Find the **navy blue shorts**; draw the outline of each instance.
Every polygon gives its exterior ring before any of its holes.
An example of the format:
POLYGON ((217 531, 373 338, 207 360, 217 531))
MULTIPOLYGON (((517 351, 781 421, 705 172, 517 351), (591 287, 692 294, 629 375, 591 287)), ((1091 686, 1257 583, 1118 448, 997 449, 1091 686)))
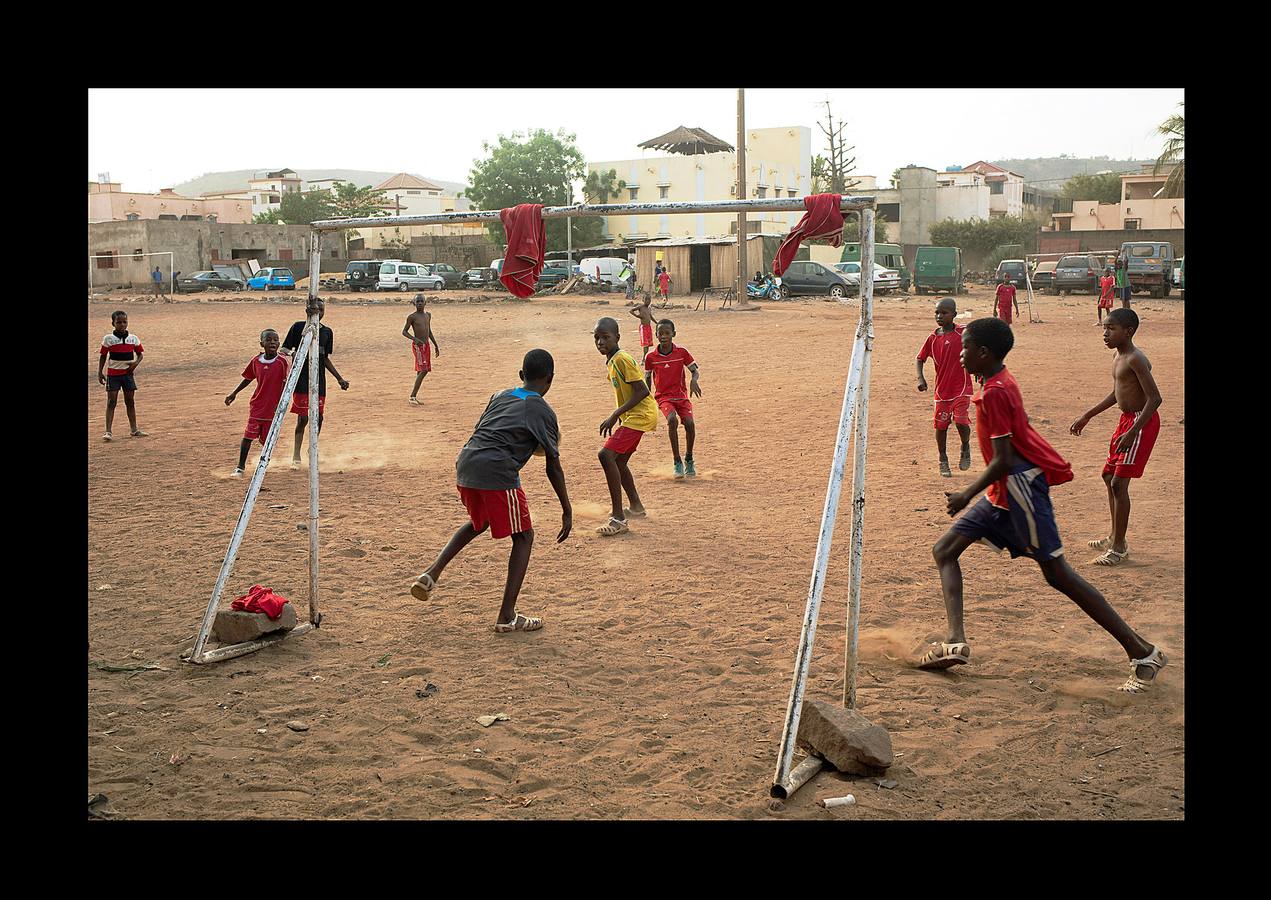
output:
POLYGON ((952 525, 953 531, 984 543, 998 551, 1007 550, 1012 558, 1026 556, 1042 562, 1062 556, 1064 551, 1057 529, 1047 483, 1041 469, 1029 463, 1016 466, 1007 479, 1009 510, 1004 510, 992 505, 986 497, 982 497, 971 509, 952 525))
POLYGON ((136 391, 137 387, 135 377, 131 374, 125 375, 107 375, 107 382, 106 387, 108 391, 116 391, 122 388, 127 391, 136 391))

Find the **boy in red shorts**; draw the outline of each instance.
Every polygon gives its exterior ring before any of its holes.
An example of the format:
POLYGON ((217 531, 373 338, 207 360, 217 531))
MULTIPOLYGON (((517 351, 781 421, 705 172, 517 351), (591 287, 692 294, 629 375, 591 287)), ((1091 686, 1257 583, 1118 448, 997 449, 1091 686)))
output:
POLYGON ((1103 566, 1117 566, 1129 556, 1126 536, 1131 505, 1128 491, 1129 479, 1142 477, 1160 428, 1159 409, 1162 399, 1151 372, 1151 365, 1146 356, 1132 343, 1140 321, 1134 310, 1122 307, 1109 312, 1104 325, 1104 344, 1116 352, 1113 369, 1114 391, 1072 423, 1070 432, 1078 436, 1092 418, 1116 404, 1123 411, 1110 443, 1109 454, 1102 473, 1107 489, 1111 518, 1111 531, 1107 537, 1089 541, 1088 546, 1105 551, 1092 563, 1103 566))
MULTIPOLYGON (((654 344, 654 330, 653 325, 654 319, 651 309, 651 297, 646 293, 644 299, 630 310, 631 315, 637 317, 640 322, 640 341, 641 349, 640 358, 644 360, 654 344)), ((652 387, 652 373, 646 372, 645 380, 647 386, 652 387)))
POLYGON ((431 313, 426 310, 426 299, 421 292, 414 297, 415 312, 409 315, 403 328, 402 335, 412 341, 412 352, 416 376, 414 386, 408 400, 411 405, 421 406, 416 396, 425 377, 431 370, 430 339, 438 357, 440 352, 431 323, 431 313))
POLYGON ((952 517, 969 504, 982 489, 988 492, 937 541, 932 550, 940 575, 948 625, 948 640, 934 644, 918 662, 919 669, 943 669, 969 662, 971 653, 963 625, 963 580, 958 558, 969 546, 980 541, 999 551, 1008 550, 1012 558, 1025 555, 1037 561, 1048 584, 1062 593, 1121 644, 1130 659, 1130 676, 1118 690, 1136 694, 1148 690, 1167 661, 1165 654, 1133 631, 1096 589, 1077 574, 1065 559, 1050 499, 1049 487, 1073 480, 1072 468, 1029 424, 1019 386, 1002 362, 1014 343, 1010 327, 999 318, 982 318, 967 324, 963 336, 962 362, 967 372, 980 377, 981 387, 974 400, 977 408, 976 429, 986 469, 965 491, 946 492, 948 513, 952 517))
POLYGON ((258 383, 249 401, 249 416, 240 446, 238 465, 233 472, 233 476, 241 476, 244 472, 246 460, 252 441, 257 439, 263 446, 282 394, 289 371, 290 363, 286 356, 279 355, 280 337, 274 329, 266 329, 260 333, 260 345, 263 351, 249 362, 242 373, 242 382, 224 399, 225 405, 230 406, 238 394, 254 380, 258 383))
POLYGON ((446 565, 487 527, 495 540, 510 536, 512 541, 505 592, 494 628, 496 633, 539 630, 543 625, 543 618, 517 614, 516 603, 528 566, 534 536, 527 499, 520 483, 519 472, 532 455, 545 456, 547 476, 562 506, 562 526, 556 542, 565 541, 572 529, 572 512, 558 450, 559 434, 557 416, 544 399, 554 379, 554 362, 549 352, 537 348, 526 353, 519 376, 523 386, 494 394, 456 460, 458 492, 470 519, 456 531, 432 565, 413 582, 410 591, 415 598, 428 602, 446 565))
MULTIPOLYGON (((290 411, 297 416, 292 464, 292 468, 299 468, 300 456, 309 414, 309 364, 307 356, 295 387, 290 411)), ((341 389, 347 391, 350 383, 341 377, 329 358, 333 352, 333 332, 331 327, 319 324, 319 348, 318 353, 321 364, 319 371, 319 393, 318 430, 320 434, 324 419, 327 370, 334 375, 341 389)), ((307 321, 302 319, 292 325, 282 345, 282 352, 289 356, 299 348, 307 321)), ((320 297, 315 300, 319 311, 319 322, 325 315, 325 303, 320 297)))
POLYGON ((964 326, 954 324, 957 311, 954 298, 944 298, 937 304, 935 316, 937 328, 926 340, 917 357, 918 390, 923 393, 928 387, 924 374, 925 359, 932 358, 936 369, 935 414, 934 425, 939 456, 940 475, 951 478, 951 471, 947 454, 947 431, 951 421, 955 426, 961 440, 960 470, 967 471, 971 464, 969 441, 970 435, 970 421, 969 412, 973 390, 970 375, 961 367, 960 358, 964 326))
POLYGON ((1100 294, 1097 307, 1098 325, 1102 326, 1104 310, 1111 310, 1113 306, 1113 295, 1115 288, 1115 278, 1111 267, 1106 267, 1104 275, 1100 278, 1100 294))
POLYGON ((1001 282, 996 289, 994 316, 1000 318, 1009 325, 1013 322, 1011 308, 1013 304, 1015 314, 1019 315, 1019 310, 1015 287, 1007 274, 1003 274, 1001 282))
POLYGON ((669 318, 658 321, 658 349, 647 352, 644 357, 646 381, 651 377, 654 383, 656 404, 666 418, 674 461, 675 479, 697 476, 693 454, 695 438, 695 425, 692 405, 688 395, 700 397, 699 368, 688 350, 673 343, 675 324, 669 318), (677 423, 683 421, 686 437, 686 450, 683 461, 680 456, 677 423), (687 367, 693 376, 687 392, 685 388, 684 372, 687 367))
POLYGON ((640 369, 629 354, 619 349, 619 328, 614 318, 602 317, 596 324, 593 334, 597 350, 607 358, 607 369, 617 408, 599 427, 599 435, 609 437, 598 455, 605 475, 611 501, 611 516, 607 524, 597 529, 598 534, 609 536, 629 531, 627 516, 644 517, 647 513, 640 501, 628 463, 644 433, 656 430, 657 410, 640 369), (624 511, 621 503, 624 489, 630 501, 630 508, 624 511))

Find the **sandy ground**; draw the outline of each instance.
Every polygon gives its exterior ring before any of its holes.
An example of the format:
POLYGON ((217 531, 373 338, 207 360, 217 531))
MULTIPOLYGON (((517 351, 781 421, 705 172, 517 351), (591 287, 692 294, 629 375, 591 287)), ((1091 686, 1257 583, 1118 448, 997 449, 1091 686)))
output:
MULTIPOLYGON (((128 818, 808 818, 813 819, 1182 818, 1184 814, 1183 303, 1139 299, 1140 345, 1150 357, 1164 398, 1162 431, 1145 478, 1132 486, 1131 560, 1117 570, 1093 567, 1084 540, 1107 532, 1107 504, 1099 473, 1117 416, 1106 412, 1078 439, 1067 424, 1110 390, 1111 357, 1094 326, 1094 297, 1040 298, 1041 324, 1017 323, 1012 368, 1035 426, 1073 463, 1077 478, 1052 493, 1070 560, 1143 635, 1167 648, 1171 661, 1153 694, 1134 698, 1115 691, 1129 670, 1119 646, 1043 580, 1035 565, 972 548, 963 559, 973 664, 949 673, 919 672, 909 663, 916 646, 945 627, 931 545, 949 524, 942 495, 981 469, 939 478, 928 395, 916 392, 913 357, 933 325, 934 297, 882 297, 877 302, 860 646, 859 709, 893 736, 895 788, 824 772, 783 805, 768 800, 858 307, 813 299, 769 305, 757 312, 674 310, 680 341, 702 364, 697 481, 674 482, 664 422, 631 463, 650 517, 616 540, 594 535, 608 508, 595 431, 613 400, 589 332, 599 314, 618 314, 628 349, 637 333, 616 294, 607 308, 583 299, 434 304, 442 353, 421 392, 422 409, 405 403, 414 374, 402 330, 407 304, 334 297, 324 321, 335 329, 335 363, 353 387, 331 393, 322 441, 322 629, 253 655, 205 668, 182 664, 210 593, 248 482, 230 478, 248 404, 223 405, 264 326, 284 330, 303 313, 299 294, 270 302, 89 303, 88 787, 128 818), (453 461, 491 392, 514 385, 522 353, 539 345, 554 353, 558 374, 549 398, 559 417, 576 531, 558 546, 559 509, 537 459, 522 473, 538 535, 519 609, 547 617, 542 632, 501 636, 492 632, 510 544, 481 537, 449 567, 432 604, 414 601, 406 589, 464 518, 453 485, 453 461), (96 383, 97 346, 119 304, 146 348, 137 398, 145 439, 102 444, 104 392, 96 383), (850 792, 858 805, 826 811, 815 800, 850 792), (95 664, 162 666, 132 673, 102 671, 95 664), (476 717, 498 712, 510 718, 483 729, 476 717)), ((290 416, 224 599, 262 581, 307 610, 307 471, 289 472, 290 416)), ((807 695, 834 701, 842 695, 849 507, 842 506, 807 695)), ((959 306, 988 316, 989 288, 975 287, 959 306)), ((121 403, 114 432, 128 433, 121 403)))

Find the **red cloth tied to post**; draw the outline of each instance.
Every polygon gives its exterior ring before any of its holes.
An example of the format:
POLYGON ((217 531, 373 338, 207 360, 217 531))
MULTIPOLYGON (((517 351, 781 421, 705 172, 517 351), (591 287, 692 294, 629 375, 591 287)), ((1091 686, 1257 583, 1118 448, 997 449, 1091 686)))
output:
POLYGON ((835 247, 841 246, 844 220, 840 207, 841 194, 819 194, 804 197, 804 201, 807 211, 782 242, 773 261, 773 273, 777 276, 782 275, 792 262, 801 242, 806 239, 818 237, 831 237, 830 244, 835 247))
POLYGON ((514 296, 525 298, 534 293, 540 273, 544 265, 545 245, 545 225, 542 215, 543 206, 539 204, 520 204, 514 207, 501 209, 500 218, 507 234, 507 250, 500 275, 500 280, 514 296))
POLYGON ((283 608, 289 601, 274 593, 273 590, 259 585, 253 585, 247 594, 234 600, 230 608, 237 611, 246 611, 266 614, 271 620, 276 620, 281 616, 283 608))

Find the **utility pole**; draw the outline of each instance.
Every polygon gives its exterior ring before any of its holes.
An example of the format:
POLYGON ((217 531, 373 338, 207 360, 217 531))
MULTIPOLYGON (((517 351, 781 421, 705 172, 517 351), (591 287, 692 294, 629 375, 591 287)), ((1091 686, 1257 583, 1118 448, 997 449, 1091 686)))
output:
MULTIPOLYGON (((739 88, 737 92, 737 146, 736 150, 737 170, 737 200, 747 200, 746 188, 745 133, 744 106, 744 89, 739 88)), ((746 283, 747 279, 746 226, 746 214, 744 210, 738 213, 737 226, 737 275, 735 287, 737 304, 747 303, 746 283)))

